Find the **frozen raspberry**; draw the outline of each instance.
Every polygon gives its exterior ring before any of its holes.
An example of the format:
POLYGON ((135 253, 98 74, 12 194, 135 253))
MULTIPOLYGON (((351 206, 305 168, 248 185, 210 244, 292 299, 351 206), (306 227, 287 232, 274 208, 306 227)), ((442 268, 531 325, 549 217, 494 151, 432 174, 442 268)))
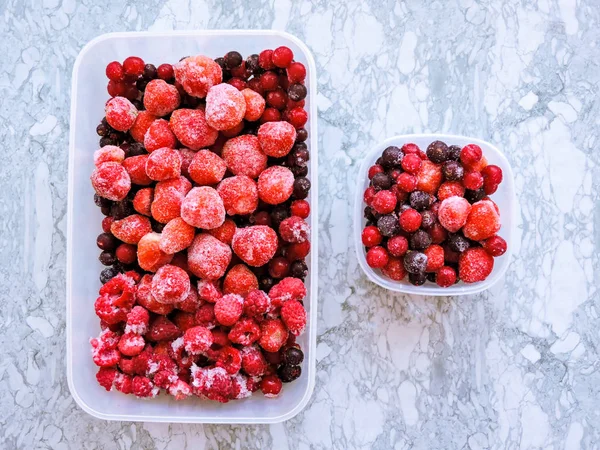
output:
POLYGON ((291 216, 291 217, 284 219, 279 226, 279 232, 283 241, 294 243, 304 242, 309 238, 310 232, 310 227, 304 220, 296 216, 291 216))
POLYGON ((245 175, 253 179, 257 178, 267 167, 267 157, 260 148, 258 138, 252 135, 243 135, 228 140, 223 147, 221 155, 230 171, 235 175, 245 175))
POLYGON ((196 150, 213 145, 216 141, 218 136, 218 131, 207 124, 204 110, 200 109, 178 109, 172 113, 169 124, 173 132, 181 144, 191 149, 196 150))
POLYGON ((114 221, 111 226, 111 233, 118 239, 129 244, 137 244, 143 236, 152 232, 152 229, 150 221, 147 217, 137 214, 133 214, 124 218, 124 219, 114 221))
POLYGON ((117 365, 120 359, 120 356, 117 348, 120 337, 118 334, 109 330, 104 330, 98 337, 90 340, 90 343, 92 347, 92 352, 93 362, 100 367, 111 367, 117 365))
POLYGON ((132 394, 132 378, 130 375, 118 373, 115 377, 114 382, 114 387, 120 392, 124 394, 132 394))
POLYGON ((408 240, 403 236, 394 236, 387 241, 387 249, 389 252, 389 254, 395 257, 399 257, 404 255, 408 249, 408 240))
MULTIPOLYGON (((292 215, 301 217, 303 219, 307 219, 310 214, 310 204, 305 200, 295 200, 291 203, 290 210, 292 215)), ((259 179, 260 182, 260 176, 259 179)))
POLYGON ((100 368, 96 375, 96 378, 99 384, 107 391, 111 391, 116 377, 118 375, 118 371, 112 367, 100 367, 100 368))
POLYGON ((159 388, 155 386, 149 378, 141 376, 134 376, 132 383, 132 393, 136 396, 140 398, 152 398, 157 396, 159 392, 159 388))
POLYGON ((277 249, 278 243, 277 235, 273 229, 267 226, 256 225, 237 230, 232 241, 232 247, 234 252, 247 264, 254 267, 258 267, 267 263, 274 255, 277 249))
POLYGON ((186 58, 173 66, 175 78, 182 86, 185 91, 192 96, 202 98, 206 97, 210 88, 222 82, 222 70, 220 66, 210 58, 202 55, 197 55, 186 58))
POLYGON ((463 232, 466 237, 472 240, 481 241, 489 238, 496 234, 500 228, 500 217, 494 203, 489 200, 482 200, 473 204, 465 224, 463 228, 463 232))
POLYGON ((199 185, 214 185, 220 182, 225 174, 227 168, 224 160, 214 153, 208 150, 199 150, 194 156, 189 166, 188 171, 191 179, 199 185))
POLYGON ((216 365, 218 367, 220 367, 226 370, 228 374, 233 375, 239 372, 241 368, 242 362, 242 358, 239 350, 230 346, 228 346, 221 349, 216 365))
POLYGON ((393 212, 396 206, 397 199, 395 194, 388 190, 382 190, 377 192, 372 200, 371 205, 376 212, 380 214, 387 214, 393 212))
POLYGON ((183 339, 185 349, 189 354, 196 355, 204 353, 210 348, 213 343, 213 335, 205 326, 197 326, 187 330, 184 334, 183 339))
POLYGON ((390 256, 386 265, 381 269, 383 274, 389 278, 395 281, 400 281, 405 278, 407 273, 404 267, 402 259, 397 257, 390 256))
POLYGON ((417 211, 411 208, 407 209, 400 214, 399 221, 401 227, 404 231, 409 232, 415 232, 421 226, 422 218, 421 214, 417 211))
POLYGON ((181 210, 181 205, 186 195, 192 188, 191 183, 184 177, 181 177, 159 182, 155 186, 153 202, 151 206, 152 217, 159 222, 165 224, 175 218, 180 216, 181 210))
POLYGON ((245 346, 249 346, 258 340, 261 335, 260 328, 256 322, 250 318, 243 318, 233 326, 228 336, 231 342, 245 346))
POLYGON ((126 170, 129 176, 132 183, 143 186, 152 184, 152 181, 146 173, 146 163, 148 159, 148 155, 140 155, 136 156, 133 156, 125 159, 122 164, 126 170))
POLYGON ((461 183, 457 181, 448 181, 441 184, 438 190, 437 195, 438 200, 441 201, 454 196, 463 197, 464 195, 465 189, 461 183))
POLYGON ((252 391, 248 384, 248 378, 243 375, 239 373, 232 377, 232 399, 241 399, 250 397, 252 395, 252 391))
POLYGON ((116 97, 111 99, 106 103, 105 112, 106 120, 111 127, 118 131, 128 131, 132 126, 138 113, 136 108, 130 101, 123 97, 116 97))
POLYGON ((240 91, 236 88, 226 83, 222 83, 210 88, 206 97, 206 111, 205 109, 207 123, 213 128, 219 130, 227 130, 236 126, 243 120, 246 110, 246 100, 240 91))
POLYGON ((144 97, 143 102, 145 108, 150 114, 161 117, 173 112, 180 105, 180 96, 176 87, 160 79, 154 79, 148 83, 144 92, 144 97))
POLYGON ((154 192, 154 188, 145 188, 138 190, 135 195, 132 203, 135 211, 146 216, 151 216, 151 205, 153 200, 154 192))
POLYGON ((468 249, 461 254, 459 260, 459 278, 466 283, 472 283, 485 280, 489 276, 493 269, 494 263, 494 259, 484 248, 478 247, 468 249))
POLYGON ((289 332, 298 337, 303 332, 306 326, 307 317, 306 316, 306 312, 302 304, 295 300, 291 300, 284 303, 281 308, 281 318, 289 331, 289 332))
POLYGON ((476 163, 481 160, 483 154, 481 149, 478 145, 474 144, 469 144, 462 148, 460 155, 460 159, 463 164, 471 165, 476 163))
POLYGON ((208 233, 215 237, 222 242, 231 245, 231 243, 237 227, 234 221, 227 217, 222 225, 214 229, 208 230, 208 233))
POLYGON ((435 194, 442 181, 443 177, 441 166, 433 163, 427 160, 423 161, 420 169, 417 175, 417 189, 431 194, 435 194))
POLYGON ((444 228, 452 233, 454 233, 461 229, 465 224, 471 210, 471 206, 467 200, 461 197, 456 196, 445 199, 441 203, 438 214, 438 219, 440 223, 444 228))
POLYGON ((137 355, 142 352, 145 346, 145 342, 143 337, 137 334, 131 333, 125 333, 121 338, 118 346, 119 350, 123 355, 132 357, 137 355))
POLYGON ((173 396, 177 402, 178 401, 183 400, 191 396, 192 392, 190 385, 181 379, 177 379, 174 383, 170 384, 167 390, 168 390, 169 395, 173 396))
POLYGON ((170 148, 164 147, 156 150, 150 154, 146 163, 146 172, 149 178, 158 181, 162 181, 180 177, 181 171, 181 157, 178 151, 170 148))
POLYGON ((266 155, 278 158, 286 156, 292 148, 296 139, 296 130, 290 123, 283 121, 276 121, 272 122, 268 122, 261 125, 258 131, 258 139, 261 149, 266 155))
POLYGON ((160 388, 167 389, 173 383, 177 381, 178 377, 176 371, 163 370, 159 370, 153 376, 152 380, 155 385, 160 388))
POLYGON ((435 272, 439 269, 444 265, 444 249, 439 245, 434 244, 426 248, 423 252, 427 257, 426 272, 435 272))
POLYGON ((263 315, 269 310, 271 303, 270 299, 265 292, 257 289, 248 293, 244 301, 244 314, 249 317, 254 317, 263 315))
POLYGON ((156 342, 161 341, 172 340, 178 338, 181 334, 181 330, 171 321, 167 318, 163 316, 157 316, 150 322, 148 331, 145 336, 151 341, 155 341, 156 342))
POLYGON ((119 363, 120 367, 123 367, 124 371, 127 366, 127 372, 133 375, 135 374, 145 376, 149 371, 149 365, 153 357, 153 348, 149 343, 142 352, 138 355, 130 360, 131 363, 124 364, 124 359, 123 357, 119 363))
POLYGON ((94 170, 91 176, 91 183, 96 193, 100 196, 109 200, 120 201, 126 197, 131 187, 131 180, 127 171, 120 163, 114 162, 107 162, 102 164, 94 170))
POLYGON ((191 371, 193 380, 192 383, 196 393, 209 399, 218 401, 225 404, 231 398, 232 392, 232 384, 231 377, 223 367, 205 368, 200 368, 193 366, 191 371))
POLYGON ((171 261, 172 256, 164 252, 160 249, 160 244, 161 234, 151 232, 145 235, 138 243, 138 264, 143 269, 150 272, 156 272, 158 269, 171 261))
MULTIPOLYGON (((200 278, 208 280, 216 280, 223 276, 231 260, 232 255, 230 247, 209 234, 202 233, 197 235, 188 250, 188 264, 191 271, 200 278)), ((202 299, 202 294, 199 292, 202 299)))
POLYGON ((256 276, 245 264, 237 264, 228 271, 223 281, 223 294, 236 294, 244 297, 251 291, 258 288, 258 281, 256 276))
POLYGON ((212 229, 222 225, 225 219, 225 210, 222 199, 214 188, 206 186, 192 188, 186 196, 181 205, 181 218, 189 224, 197 228, 212 229))
POLYGON ((147 151, 151 153, 158 149, 165 147, 170 148, 176 147, 177 143, 175 136, 171 130, 168 122, 163 119, 158 119, 153 122, 148 129, 145 135, 143 143, 147 151))
POLYGON ((125 291, 121 294, 101 294, 96 300, 94 305, 95 311, 98 317, 109 325, 113 325, 125 321, 128 313, 131 307, 133 296, 132 292, 125 291))
POLYGON ((125 157, 124 151, 119 147, 112 145, 107 145, 94 152, 94 165, 97 167, 106 162, 111 162, 122 163, 125 157))
POLYGON ((288 337, 288 332, 282 321, 278 319, 268 319, 261 323, 261 336, 259 340, 259 345, 265 350, 269 352, 277 352, 285 343, 288 337))
POLYGON ((200 307, 196 313, 195 318, 196 322, 199 326, 203 326, 209 329, 213 329, 216 325, 216 321, 214 313, 214 304, 210 303, 206 303, 200 307))
POLYGON ((214 310, 215 316, 217 320, 221 325, 228 326, 234 325, 239 319, 243 311, 243 299, 241 296, 234 294, 227 294, 217 300, 214 310))
POLYGON ((158 302, 168 304, 174 304, 184 300, 190 292, 190 280, 188 275, 183 269, 167 264, 158 269, 152 280, 152 294, 158 302))
POLYGON ((130 312, 127 315, 125 333, 132 333, 142 335, 146 333, 149 323, 150 317, 148 311, 144 307, 140 306, 134 306, 130 312))
POLYGON ((240 91, 245 100, 246 106, 245 114, 244 118, 249 121, 257 121, 261 116, 264 111, 265 107, 265 100, 262 96, 251 89, 247 88, 240 91))
POLYGON ((495 257, 501 256, 506 252, 507 248, 507 244, 505 240, 501 237, 496 235, 491 237, 487 239, 483 242, 483 248, 491 255, 495 257))
POLYGON ((366 255, 366 260, 368 265, 373 268, 377 268, 381 269, 387 264, 389 260, 389 256, 387 250, 380 246, 374 246, 369 249, 366 255))
POLYGON ((310 242, 309 240, 299 243, 292 243, 286 248, 284 252, 284 256, 291 262, 304 259, 308 255, 310 251, 310 242))
POLYGON ((173 311, 173 305, 164 304, 156 301, 152 295, 152 275, 144 275, 137 286, 135 294, 135 298, 138 304, 148 310, 157 314, 166 315, 173 311))
POLYGON ((217 188, 217 193, 221 196, 227 215, 248 215, 255 211, 258 206, 258 192, 256 183, 250 178, 244 175, 239 175, 226 178, 220 182, 217 188))
POLYGON ((307 292, 304 283, 299 278, 287 277, 282 280, 270 289, 269 294, 272 308, 279 308, 286 302, 290 300, 295 300, 299 301, 305 299, 307 292))
POLYGON ((260 384, 261 391, 262 391, 265 397, 270 398, 276 398, 281 391, 282 387, 282 382, 280 378, 275 375, 271 374, 272 375, 266 375, 262 380, 260 384))
POLYGON ((181 218, 178 217, 168 222, 162 230, 160 241, 160 249, 164 252, 170 254, 174 254, 188 248, 191 244, 195 235, 195 228, 187 223, 181 218))
POLYGON ((293 192, 294 188, 294 175, 288 168, 280 166, 272 166, 263 171, 258 178, 258 194, 260 199, 266 203, 273 205, 281 204, 289 199, 293 192))
POLYGON ((145 135, 147 131, 151 125, 158 117, 154 115, 149 112, 144 110, 139 112, 132 126, 129 130, 129 133, 133 138, 136 142, 143 143, 145 135))
POLYGON ((462 183, 466 189, 476 190, 482 187, 484 182, 483 176, 478 172, 466 172, 463 177, 462 183))
POLYGON ((449 287, 455 284, 456 280, 456 274, 455 270, 451 267, 447 266, 443 266, 437 271, 436 276, 436 283, 441 287, 449 287))

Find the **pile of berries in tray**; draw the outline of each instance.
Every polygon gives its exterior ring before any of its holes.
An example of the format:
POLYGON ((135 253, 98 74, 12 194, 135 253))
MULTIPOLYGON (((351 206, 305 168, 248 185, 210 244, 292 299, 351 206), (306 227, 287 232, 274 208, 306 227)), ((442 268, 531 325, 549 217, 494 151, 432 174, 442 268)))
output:
POLYGON ((222 402, 247 397, 259 389, 268 397, 278 396, 283 384, 299 378, 304 354, 295 340, 306 328, 307 316, 303 303, 307 293, 304 282, 309 270, 305 260, 310 250, 310 228, 305 220, 310 215, 307 144, 305 68, 286 46, 243 57, 235 50, 216 60, 202 55, 182 58, 177 64, 154 66, 135 56, 106 65, 109 99, 105 106, 105 117, 97 128, 101 148, 94 153, 95 168, 91 177, 97 203, 105 217, 96 243, 102 251, 98 260, 107 267, 100 273, 101 288, 94 306, 103 331, 91 341, 93 362, 100 367, 96 378, 102 387, 145 398, 157 396, 162 389, 179 401, 192 395, 222 402))
POLYGON ((493 270, 494 258, 503 255, 508 247, 505 240, 496 234, 500 228, 500 210, 489 196, 495 192, 502 181, 502 169, 495 165, 489 165, 479 146, 471 143, 462 148, 435 140, 423 151, 413 143, 406 143, 400 148, 393 146, 387 147, 375 164, 368 169, 370 185, 364 193, 366 227, 362 230, 362 242, 366 249, 367 264, 392 280, 401 281, 407 276, 410 283, 419 287, 428 280, 442 287, 449 287, 461 280, 467 284, 485 280, 493 270))

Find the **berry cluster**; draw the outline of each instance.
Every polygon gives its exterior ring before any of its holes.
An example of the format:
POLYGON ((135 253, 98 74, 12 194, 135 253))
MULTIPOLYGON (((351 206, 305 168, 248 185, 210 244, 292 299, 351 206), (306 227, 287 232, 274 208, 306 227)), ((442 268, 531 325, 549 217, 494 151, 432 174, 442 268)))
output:
POLYGON ((407 276, 410 283, 417 286, 422 285, 428 280, 446 288, 458 282, 473 283, 486 279, 492 271, 495 258, 504 254, 507 246, 503 238, 495 234, 500 230, 500 213, 496 204, 489 198, 497 189, 502 180, 502 170, 497 166, 488 164, 479 146, 471 143, 462 148, 435 140, 423 152, 415 143, 407 143, 400 148, 393 146, 386 148, 375 164, 368 169, 370 185, 364 192, 366 226, 362 232, 362 242, 366 249, 366 259, 369 266, 379 270, 392 280, 399 281, 407 276))
POLYGON ((244 58, 234 50, 215 60, 202 55, 186 57, 174 65, 164 64, 156 67, 135 56, 106 65, 110 98, 105 105, 105 117, 97 128, 101 148, 94 153, 95 168, 91 177, 97 203, 105 217, 96 243, 102 251, 99 262, 108 267, 100 273, 101 288, 94 307, 103 331, 91 341, 93 360, 100 368, 96 378, 104 388, 142 397, 154 397, 163 389, 178 400, 194 395, 222 402, 247 397, 259 389, 268 397, 278 396, 283 384, 299 378, 304 354, 295 340, 306 328, 307 315, 302 303, 307 293, 303 281, 309 273, 305 260, 310 250, 310 228, 305 220, 310 215, 307 141, 304 80, 307 73, 303 64, 293 61, 293 52, 284 46, 244 58))

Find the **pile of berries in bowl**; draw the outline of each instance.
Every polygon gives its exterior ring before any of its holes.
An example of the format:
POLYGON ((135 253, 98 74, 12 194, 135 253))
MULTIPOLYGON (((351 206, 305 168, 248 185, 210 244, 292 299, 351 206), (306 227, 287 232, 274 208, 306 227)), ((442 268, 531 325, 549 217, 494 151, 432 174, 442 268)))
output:
POLYGON ((102 285, 94 305, 102 330, 91 342, 93 362, 99 367, 96 379, 104 388, 143 398, 153 398, 162 391, 180 401, 192 395, 221 402, 248 397, 260 389, 266 397, 277 397, 284 384, 300 377, 304 353, 295 340, 306 328, 307 316, 303 302, 307 294, 304 282, 309 270, 305 260, 310 251, 310 229, 305 219, 310 215, 307 141, 304 79, 307 71, 286 46, 243 57, 236 50, 216 59, 201 55, 185 57, 176 64, 153 65, 135 56, 106 66, 109 98, 98 131, 101 146, 95 153, 91 183, 96 193, 94 199, 105 217, 96 243, 102 251, 98 260, 107 267, 99 274, 102 285))
MULTIPOLYGON (((504 170, 498 165, 487 162, 489 157, 498 158, 500 164, 507 168, 506 159, 495 149, 484 142, 472 143, 461 137, 446 136, 448 143, 443 140, 406 139, 414 136, 409 136, 399 142, 397 137, 377 153, 359 175, 369 181, 366 188, 360 191, 357 206, 360 226, 359 261, 371 279, 399 291, 418 292, 416 286, 430 294, 440 294, 444 289, 449 291, 457 285, 485 286, 494 270, 495 260, 507 252, 507 240, 500 235, 502 210, 494 200, 494 195, 504 183, 504 170), (484 154, 483 145, 488 153, 484 154)), ((504 213, 512 221, 512 204, 504 213)), ((502 193, 503 203, 511 198, 511 193, 502 193)), ((512 191, 512 177, 509 173, 509 187, 512 191)), ((506 264, 503 260, 501 270, 505 270, 506 264)))

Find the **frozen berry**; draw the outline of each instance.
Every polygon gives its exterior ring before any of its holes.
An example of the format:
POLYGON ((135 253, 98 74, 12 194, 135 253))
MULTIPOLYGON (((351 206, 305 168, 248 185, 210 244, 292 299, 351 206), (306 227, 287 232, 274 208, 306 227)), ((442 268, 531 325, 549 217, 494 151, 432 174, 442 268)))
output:
POLYGON ((310 180, 304 177, 300 177, 295 179, 293 187, 293 195, 295 199, 303 199, 307 198, 310 190, 311 185, 310 180))
POLYGON ((223 281, 223 294, 236 294, 245 297, 249 292, 258 288, 258 281, 255 274, 244 264, 237 264, 228 271, 223 281))
POLYGON ((462 234, 458 233, 456 234, 450 234, 448 237, 447 244, 449 248, 453 251, 458 253, 462 253, 470 247, 470 242, 462 234))
POLYGON ((148 157, 146 164, 146 173, 151 180, 160 181, 167 180, 180 177, 181 171, 181 156, 177 150, 165 147, 153 151, 148 157))
POLYGON ((437 194, 438 200, 441 201, 454 196, 462 197, 464 195, 465 189, 461 183, 457 181, 447 181, 442 183, 439 188, 437 194))
POLYGON ((306 316, 306 312, 302 304, 296 300, 290 300, 285 302, 284 302, 281 308, 281 318, 290 333, 296 336, 301 335, 306 326, 307 317, 306 316))
POLYGON ((215 189, 206 186, 192 188, 188 193, 181 204, 181 218, 189 224, 198 228, 211 229, 222 225, 225 219, 225 210, 222 199, 215 189))
POLYGON ((139 266, 143 269, 150 272, 156 272, 158 269, 171 261, 172 255, 167 254, 162 251, 159 246, 160 240, 160 234, 152 232, 142 237, 138 243, 137 253, 139 266))
POLYGON ((370 248, 366 255, 367 264, 373 268, 380 269, 384 267, 388 263, 389 257, 388 253, 383 247, 379 246, 374 247, 370 248))
POLYGON ((273 51, 272 56, 272 60, 274 65, 281 68, 285 68, 289 66, 293 59, 293 54, 292 50, 285 46, 280 46, 273 51))
POLYGON ((481 149, 478 145, 474 144, 469 144, 462 148, 460 155, 460 159, 463 164, 467 164, 471 165, 476 163, 481 160, 483 154, 481 149))
POLYGON ((207 351, 213 343, 213 335, 206 327, 200 326, 193 327, 185 331, 183 338, 184 347, 187 352, 192 355, 197 355, 207 351))
POLYGON ((489 200, 482 200, 473 204, 463 229, 464 236, 477 242, 491 237, 497 233, 500 228, 500 217, 493 202, 489 200))
POLYGON ((379 245, 382 241, 382 235, 377 227, 371 225, 366 227, 362 232, 362 241, 363 245, 367 247, 371 247, 379 245))
POLYGON ((131 187, 131 180, 127 171, 120 163, 114 162, 105 162, 95 169, 91 176, 92 185, 96 193, 100 196, 109 200, 118 201, 123 200, 128 194, 131 187))
POLYGON ((499 186, 499 185, 493 182, 491 178, 484 178, 483 186, 483 190, 486 195, 490 195, 494 193, 495 193, 499 186))
POLYGON ((144 92, 144 106, 147 112, 155 116, 162 117, 174 111, 179 105, 181 100, 180 95, 176 87, 161 79, 154 79, 148 83, 144 92))
POLYGON ((405 268, 408 273, 413 274, 425 272, 427 265, 427 257, 424 253, 416 251, 409 251, 404 255, 403 263, 405 268))
POLYGON ((408 248, 408 240, 403 236, 394 236, 388 240, 386 245, 389 253, 394 257, 398 257, 402 256, 407 252, 408 248))
POLYGON ((501 237, 496 235, 489 238, 485 240, 483 244, 483 248, 491 255, 495 257, 501 256, 506 252, 507 248, 507 244, 505 240, 501 237))
POLYGON ((421 213, 422 220, 421 223, 421 228, 428 230, 435 224, 437 220, 437 216, 434 212, 430 210, 426 210, 421 213))
POLYGON ((464 170, 461 164, 456 161, 446 161, 442 167, 442 171, 444 178, 448 181, 459 181, 463 178, 464 170))
POLYGON ((296 107, 288 111, 287 119, 295 128, 299 128, 304 126, 308 119, 308 113, 301 107, 296 107))
POLYGON ((258 178, 258 194, 261 200, 270 204, 279 204, 285 202, 291 195, 294 191, 295 182, 294 181, 294 176, 290 170, 281 166, 273 166, 263 171, 258 178))
POLYGON ((371 179, 377 174, 379 173, 383 173, 386 171, 385 170, 381 165, 377 164, 371 166, 368 171, 368 178, 371 179))
POLYGON ((228 335, 229 339, 234 343, 245 346, 249 346, 258 340, 261 335, 259 326, 252 318, 243 318, 234 325, 228 335))
POLYGON ((246 111, 246 102, 245 98, 238 89, 226 83, 222 83, 210 88, 206 97, 206 122, 213 128, 217 130, 227 130, 232 128, 239 124, 243 119, 246 111))
POLYGON ((199 55, 186 58, 173 66, 175 78, 182 86, 185 91, 192 96, 202 98, 206 97, 210 88, 222 82, 222 69, 215 61, 205 56, 199 55))
POLYGON ((397 201, 396 195, 394 195, 391 191, 387 190, 382 190, 377 192, 372 200, 371 205, 377 213, 384 214, 391 213, 395 209, 397 201))
POLYGON ((471 206, 467 200, 461 197, 454 196, 446 199, 441 202, 438 214, 438 219, 441 225, 447 230, 454 233, 461 229, 466 223, 471 210, 471 206))
POLYGON ((309 237, 310 232, 310 228, 306 222, 299 217, 295 216, 291 216, 291 217, 284 219, 279 226, 279 232, 281 237, 284 241, 293 243, 298 242, 302 242, 306 241, 309 237))
POLYGON ((394 236, 399 233, 400 227, 397 216, 394 214, 390 214, 381 216, 377 220, 377 227, 383 236, 388 237, 394 236))
POLYGON ((229 216, 236 215, 248 215, 255 211, 258 206, 258 194, 257 185, 250 177, 243 175, 229 177, 220 182, 217 188, 217 191, 221 198, 226 212, 229 216))
POLYGON ((296 62, 292 62, 289 66, 287 70, 288 76, 291 82, 301 82, 305 79, 306 75, 306 69, 302 63, 296 62))
POLYGON ((259 345, 268 352, 277 352, 285 343, 288 337, 288 332, 282 321, 277 319, 268 319, 261 323, 261 336, 259 341, 259 345))
POLYGON ((436 276, 436 282, 439 286, 444 288, 449 287, 455 284, 456 280, 456 274, 455 270, 451 267, 447 266, 443 266, 437 271, 436 276))
POLYGON ((150 124, 144 136, 144 145, 147 151, 151 153, 156 150, 165 147, 172 148, 176 147, 177 142, 175 136, 171 130, 167 121, 163 119, 158 119, 150 124))
POLYGON ((276 279, 280 279, 286 277, 289 273, 291 264, 286 258, 279 256, 280 257, 275 257, 269 262, 268 267, 269 275, 276 279))
POLYGON ((392 184, 392 179, 388 174, 384 173, 376 173, 371 180, 371 184, 377 191, 381 190, 385 190, 390 188, 392 184))
POLYGON ((439 245, 434 244, 426 248, 423 252, 427 257, 426 272, 435 272, 439 269, 444 265, 444 252, 443 248, 439 245))
POLYGON ((422 230, 418 230, 410 236, 410 245, 411 249, 422 250, 428 247, 432 242, 430 235, 426 231, 422 230))
POLYGON ((409 232, 414 232, 420 228, 421 224, 422 218, 418 211, 412 208, 406 210, 400 214, 399 220, 400 226, 404 231, 409 232))
POLYGON ((476 162, 471 164, 463 162, 463 166, 465 170, 466 171, 470 171, 481 172, 488 164, 487 160, 485 156, 483 156, 476 162))
POLYGON ((498 185, 502 182, 503 178, 503 174, 501 168, 495 165, 488 165, 480 171, 486 181, 488 181, 493 184, 498 185))
POLYGON ((191 179, 199 185, 212 185, 216 184, 222 180, 227 168, 225 162, 216 154, 208 150, 199 150, 194 156, 188 168, 188 171, 191 179))
POLYGON ((117 131, 128 131, 132 126, 138 113, 137 109, 130 101, 123 97, 114 97, 107 102, 105 108, 105 114, 108 124, 117 131))
POLYGON ((401 164, 404 171, 411 174, 416 174, 419 170, 421 166, 422 162, 421 158, 420 158, 415 154, 406 154, 402 160, 401 164))
POLYGON ((237 230, 232 241, 232 247, 235 253, 245 262, 250 266, 257 267, 264 265, 273 257, 277 248, 278 243, 277 235, 273 229, 267 226, 256 225, 237 230))
POLYGON ((296 137, 296 130, 289 123, 281 121, 276 121, 274 122, 267 122, 260 126, 258 133, 258 139, 261 149, 266 155, 274 157, 282 157, 287 155, 293 147, 296 137))
POLYGON ((103 233, 98 236, 96 241, 98 248, 107 251, 111 251, 115 249, 118 244, 118 240, 110 233, 103 233))
POLYGON ((137 155, 125 159, 122 164, 129 176, 132 183, 143 186, 149 185, 153 182, 146 173, 146 164, 148 159, 148 155, 137 155))
POLYGON ((471 248, 462 253, 459 259, 459 278, 466 283, 472 283, 485 280, 489 276, 493 269, 494 263, 493 257, 483 248, 479 247, 471 248))
POLYGON ((449 154, 448 146, 443 142, 438 140, 431 143, 427 148, 426 152, 427 156, 433 163, 440 164, 445 162, 448 158, 448 152, 449 154))
POLYGON ((463 178, 462 183, 466 189, 475 190, 480 189, 483 185, 483 176, 478 172, 467 172, 463 178))
POLYGON ((170 254, 174 254, 187 248, 191 243, 195 235, 195 228, 187 223, 181 218, 178 217, 173 219, 167 223, 163 229, 160 240, 160 249, 166 253, 170 254))
POLYGON ((265 397, 270 398, 274 398, 278 396, 281 391, 282 387, 282 383, 279 377, 275 375, 266 375, 262 380, 260 386, 263 393, 265 397))
POLYGON ((298 260, 304 259, 308 255, 310 251, 310 243, 308 240, 301 243, 292 243, 286 248, 284 252, 284 256, 291 262, 298 260))
POLYGON ((152 231, 150 220, 144 216, 135 214, 124 218, 124 219, 114 221, 111 226, 111 231, 113 235, 123 242, 130 244, 137 244, 141 238, 152 231))
POLYGON ((118 61, 111 61, 106 67, 105 71, 107 78, 113 81, 117 82, 123 80, 124 76, 124 72, 123 67, 118 61))
POLYGON ((228 140, 225 144, 222 150, 222 156, 229 170, 235 175, 245 175, 254 179, 258 177, 267 167, 267 157, 260 148, 259 142, 257 137, 252 135, 243 135, 228 140))
POLYGON ((434 195, 442 181, 442 173, 441 166, 433 163, 431 161, 423 160, 421 166, 421 167, 417 175, 417 189, 428 193, 434 195))
POLYGON ((243 299, 240 295, 234 294, 227 294, 217 300, 214 309, 215 317, 220 324, 226 326, 232 326, 238 321, 243 311, 243 299))
POLYGON ((244 118, 249 121, 256 121, 260 118, 263 113, 265 109, 265 99, 258 93, 251 89, 247 88, 240 91, 245 100, 246 106, 244 118))
MULTIPOLYGON (((296 200, 291 203, 290 210, 291 214, 305 219, 310 215, 310 204, 305 200, 296 200)), ((260 183, 260 176, 259 181, 260 183)))
POLYGON ((443 226, 436 222, 433 225, 429 230, 429 232, 432 238, 432 243, 437 244, 439 244, 446 240, 447 236, 447 232, 444 228, 443 226))
POLYGON ((107 145, 95 151, 93 157, 95 166, 98 167, 102 164, 106 162, 113 162, 120 163, 124 160, 125 156, 125 152, 119 147, 111 145, 107 145))
POLYGON ((417 190, 410 193, 410 204, 412 208, 418 211, 422 211, 430 207, 432 200, 428 193, 421 191, 417 190))
POLYGON ((164 181, 158 182, 155 187, 154 194, 154 198, 151 207, 152 217, 157 221, 164 224, 175 218, 180 216, 181 210, 181 205, 185 196, 191 189, 191 183, 184 177, 180 177, 164 181))
POLYGON ((216 142, 219 132, 207 124, 205 113, 202 109, 178 109, 172 113, 169 124, 173 132, 179 141, 186 147, 196 150, 212 145, 216 142))
POLYGON ((270 305, 270 300, 266 293, 261 290, 256 289, 248 293, 248 294, 244 301, 244 314, 250 317, 260 316, 266 313, 270 305))
POLYGON ((389 146, 384 150, 382 154, 382 158, 383 166, 388 169, 396 167, 397 168, 401 166, 402 160, 404 155, 402 151, 398 147, 394 146, 389 146))
POLYGON ((390 256, 387 264, 381 269, 383 274, 389 278, 395 281, 400 281, 405 278, 407 273, 403 265, 402 259, 397 257, 390 256))
POLYGON ((420 286, 424 284, 427 280, 427 276, 425 272, 419 272, 417 273, 409 273, 409 277, 408 278, 410 283, 416 286, 420 286))
POLYGON ((222 225, 214 229, 208 230, 208 233, 215 237, 222 242, 226 243, 226 244, 230 245, 234 235, 237 227, 234 221, 227 217, 222 225))
POLYGON ((474 191, 472 190, 466 189, 464 195, 465 199, 467 199, 470 203, 474 203, 479 201, 483 199, 484 198, 486 194, 484 190, 485 189, 479 189, 474 191))
POLYGON ((188 264, 191 271, 200 278, 210 280, 215 280, 223 276, 231 260, 232 253, 230 247, 209 234, 202 233, 197 235, 188 250, 188 264))

